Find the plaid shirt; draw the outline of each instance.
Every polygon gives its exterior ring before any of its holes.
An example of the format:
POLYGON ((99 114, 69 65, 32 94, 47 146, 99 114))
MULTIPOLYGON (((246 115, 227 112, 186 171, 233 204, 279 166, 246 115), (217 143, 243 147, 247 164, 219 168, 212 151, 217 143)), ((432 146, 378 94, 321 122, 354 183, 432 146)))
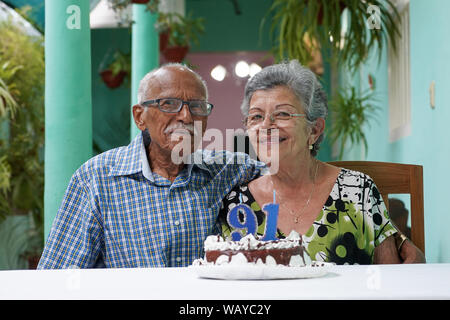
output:
POLYGON ((198 151, 194 154, 196 159, 201 155, 203 160, 198 164, 187 164, 173 182, 151 172, 146 156, 141 133, 127 146, 110 150, 91 159, 81 166, 72 176, 60 208, 54 221, 37 269, 78 267, 82 268, 103 267, 119 268, 124 267, 182 267, 190 265, 193 260, 203 256, 203 242, 208 235, 215 231, 215 224, 222 199, 236 184, 243 184, 255 178, 260 172, 262 164, 252 160, 247 155, 227 152, 198 151))

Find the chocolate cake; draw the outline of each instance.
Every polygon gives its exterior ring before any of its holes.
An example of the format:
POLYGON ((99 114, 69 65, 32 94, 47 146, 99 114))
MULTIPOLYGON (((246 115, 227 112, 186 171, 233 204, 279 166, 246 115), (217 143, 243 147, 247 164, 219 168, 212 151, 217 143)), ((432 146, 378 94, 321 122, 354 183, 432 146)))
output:
POLYGON ((244 237, 237 241, 224 240, 221 236, 210 236, 206 239, 204 244, 205 254, 205 262, 208 264, 220 265, 227 264, 245 264, 247 263, 259 265, 273 265, 296 266, 303 266, 312 262, 302 244, 302 238, 297 232, 292 231, 290 235, 283 239, 268 241, 261 241, 257 239, 251 234, 244 237))

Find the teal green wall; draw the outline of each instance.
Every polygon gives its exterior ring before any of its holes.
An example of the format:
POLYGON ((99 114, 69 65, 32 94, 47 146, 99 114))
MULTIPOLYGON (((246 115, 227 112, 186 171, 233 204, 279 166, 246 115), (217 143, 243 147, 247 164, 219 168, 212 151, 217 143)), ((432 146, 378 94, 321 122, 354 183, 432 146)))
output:
POLYGON ((204 17, 205 34, 199 37, 199 45, 193 46, 192 51, 210 52, 245 51, 269 51, 271 47, 271 43, 269 35, 271 19, 267 20, 260 38, 260 23, 270 7, 272 1, 263 0, 241 0, 237 1, 241 12, 240 16, 235 14, 234 7, 231 1, 227 0, 210 0, 206 1, 190 0, 186 0, 186 13, 192 12, 194 17, 204 17))
POLYGON ((108 88, 101 79, 99 72, 110 63, 114 52, 118 49, 124 53, 130 53, 131 37, 130 30, 126 28, 120 29, 91 29, 92 75, 93 132, 93 149, 95 154, 120 146, 128 144, 130 139, 130 124, 131 90, 130 81, 126 80, 120 87, 113 89, 108 88))
MULTIPOLYGON (((449 161, 450 157, 450 144, 447 140, 450 136, 450 128, 449 124, 450 114, 450 42, 450 20, 448 16, 450 9, 450 0, 410 0, 410 9, 411 111, 411 135, 390 144, 389 139, 388 94, 388 74, 386 52, 384 52, 379 65, 376 57, 371 57, 362 70, 360 78, 362 86, 367 88, 367 77, 369 73, 375 76, 377 88, 377 96, 381 110, 378 114, 378 122, 365 129, 368 139, 369 148, 366 160, 379 161, 387 161, 422 165, 424 169, 424 192, 426 257, 428 262, 450 262, 450 234, 446 228, 450 223, 450 212, 446 202, 449 197, 447 181, 450 181, 449 161), (436 83, 436 106, 434 110, 430 108, 429 99, 429 87, 433 79, 436 83)), ((362 159, 360 150, 357 146, 348 153, 347 159, 362 159)), ((353 81, 358 82, 358 77, 354 77, 353 81)))
POLYGON ((91 56, 89 16, 89 0, 78 1, 77 9, 72 12, 67 8, 72 4, 71 0, 51 0, 52 5, 46 7, 45 16, 46 20, 45 39, 45 108, 45 184, 44 197, 45 235, 47 236, 59 207, 68 183, 73 173, 79 166, 92 157, 92 135, 91 62, 91 56))
POLYGON ((450 234, 447 227, 450 223, 450 214, 446 201, 449 197, 447 183, 450 179, 449 163, 450 155, 450 144, 447 140, 450 136, 449 120, 450 116, 450 45, 449 41, 450 37, 450 0, 432 0, 426 1, 412 0, 410 6, 411 28, 411 79, 412 123, 412 136, 406 139, 402 147, 402 158, 411 157, 416 163, 422 163, 424 167, 424 172, 426 240, 428 249, 427 256, 431 261, 442 262, 450 262, 450 234), (436 106, 434 110, 430 108, 429 99, 429 87, 433 79, 436 83, 436 106))
MULTIPOLYGON (((131 30, 131 63, 132 67, 131 76, 131 97, 130 104, 134 105, 138 103, 138 92, 141 79, 144 78, 147 73, 159 66, 160 57, 159 54, 159 34, 154 27, 158 20, 158 14, 154 14, 148 11, 146 7, 142 5, 133 5, 133 24, 131 30)), ((131 108, 129 109, 130 127, 130 140, 132 140, 141 132, 135 123, 131 108)))

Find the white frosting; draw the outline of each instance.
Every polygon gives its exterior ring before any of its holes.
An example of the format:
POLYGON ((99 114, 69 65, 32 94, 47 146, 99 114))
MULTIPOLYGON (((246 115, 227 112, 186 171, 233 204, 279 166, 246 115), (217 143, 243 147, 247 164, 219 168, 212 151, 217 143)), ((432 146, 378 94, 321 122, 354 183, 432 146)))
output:
POLYGON ((228 264, 229 258, 227 255, 222 255, 218 257, 215 263, 216 265, 227 264, 228 264))
POLYGON ((228 263, 231 265, 239 265, 246 264, 248 263, 247 259, 244 254, 240 253, 236 254, 231 257, 231 261, 228 263))
POLYGON ((255 238, 253 234, 249 234, 237 241, 224 240, 221 236, 213 235, 207 237, 204 243, 204 247, 206 251, 217 250, 221 251, 230 250, 246 250, 255 249, 259 250, 270 249, 284 249, 291 248, 297 246, 301 243, 301 236, 294 230, 284 239, 272 241, 261 241, 255 238))
MULTIPOLYGON (((237 241, 226 240, 217 235, 212 236, 208 236, 204 243, 205 251, 224 251, 229 250, 233 251, 246 250, 284 249, 286 249, 301 245, 302 241, 300 234, 295 231, 292 231, 286 238, 273 241, 262 241, 257 239, 251 234, 249 234, 237 241)), ((249 263, 244 254, 239 252, 239 253, 231 255, 225 254, 220 255, 213 264, 218 265, 245 265, 249 264, 261 266, 276 266, 277 264, 275 259, 269 255, 266 258, 264 263, 260 257, 255 263, 249 263)), ((289 266, 294 267, 309 265, 312 263, 311 259, 305 250, 303 253, 303 257, 300 255, 291 256, 289 266)), ((202 264, 207 263, 204 260, 202 264)))
POLYGON ((266 260, 265 264, 268 266, 276 266, 277 264, 276 260, 271 256, 269 254, 267 257, 266 255, 266 260))
MULTIPOLYGON (((313 264, 313 261, 309 255, 305 250, 303 254, 304 261, 306 265, 310 265, 313 264)), ((303 265, 303 260, 302 263, 303 265)))
POLYGON ((294 267, 299 266, 303 266, 304 264, 302 257, 299 255, 294 255, 293 257, 292 255, 289 264, 289 266, 294 267))

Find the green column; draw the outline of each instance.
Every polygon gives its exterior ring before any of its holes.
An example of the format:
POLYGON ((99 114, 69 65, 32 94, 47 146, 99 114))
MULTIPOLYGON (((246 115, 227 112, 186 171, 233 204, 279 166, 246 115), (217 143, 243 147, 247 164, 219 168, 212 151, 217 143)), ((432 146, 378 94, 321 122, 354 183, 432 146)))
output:
POLYGON ((92 156, 92 113, 91 90, 91 53, 89 16, 90 10, 89 0, 45 0, 45 49, 46 71, 45 106, 45 190, 44 201, 45 223, 45 233, 47 237, 71 176, 80 165, 92 156))
MULTIPOLYGON (((137 97, 139 83, 146 73, 159 66, 159 36, 154 27, 157 20, 157 14, 153 14, 146 10, 146 6, 139 4, 133 4, 133 11, 132 42, 132 72, 131 79, 132 83, 131 100, 132 105, 134 105, 138 102, 137 97)), ((131 118, 131 140, 139 133, 139 129, 135 125, 132 115, 131 118)))

